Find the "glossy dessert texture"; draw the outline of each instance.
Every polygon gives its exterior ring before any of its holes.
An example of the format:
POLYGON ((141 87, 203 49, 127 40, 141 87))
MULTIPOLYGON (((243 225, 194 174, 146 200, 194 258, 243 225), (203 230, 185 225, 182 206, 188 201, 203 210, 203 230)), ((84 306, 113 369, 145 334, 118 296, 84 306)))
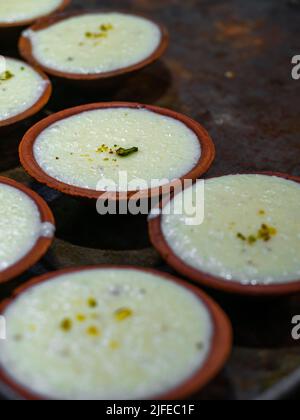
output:
MULTIPOLYGON (((259 175, 231 175, 205 181, 205 216, 203 224, 192 226, 185 223, 186 215, 163 215, 161 223, 162 232, 171 250, 184 264, 202 272, 215 276, 229 282, 236 282, 247 285, 267 285, 282 284, 299 280, 300 276, 300 187, 298 183, 275 176, 259 175)), ((195 191, 193 187, 184 192, 184 200, 195 200, 195 191)), ((171 204, 171 208, 183 198, 180 193, 171 204)))
POLYGON ((144 18, 120 13, 88 13, 81 15, 67 18, 40 30, 28 30, 22 34, 31 40, 33 57, 45 67, 57 71, 76 74, 92 74, 105 73, 128 67, 143 61, 153 54, 160 44, 162 35, 159 27, 154 23, 144 18))
POLYGON ((103 184, 107 186, 107 190, 131 191, 164 185, 186 174, 196 166, 201 156, 201 148, 199 140, 195 133, 183 123, 178 120, 144 109, 120 108, 106 108, 83 112, 61 120, 52 124, 39 134, 34 143, 34 156, 36 161, 45 173, 55 179, 70 185, 87 189, 96 190, 98 185, 103 191, 103 184))
POLYGON ((133 269, 101 269, 95 268, 59 275, 47 281, 34 285, 19 295, 4 311, 7 324, 8 338, 0 343, 0 364, 13 381, 32 392, 47 398, 80 399, 140 399, 162 394, 179 385, 195 373, 205 362, 209 354, 214 327, 207 307, 196 295, 180 285, 157 274, 133 269))
POLYGON ((62 4, 62 0, 0 0, 0 23, 12 23, 35 19, 53 12, 62 4))
MULTIPOLYGON (((39 238, 45 234, 47 237, 47 224, 42 224, 40 213, 34 201, 24 193, 16 188, 0 183, 0 268, 0 272, 7 269, 22 259, 34 246, 39 238)), ((50 233, 53 235, 53 231, 50 233)))
POLYGON ((7 58, 6 61, 6 69, 0 75, 0 123, 16 116, 24 112, 37 103, 44 93, 47 87, 49 87, 49 82, 43 79, 40 74, 24 62, 15 59, 7 58))

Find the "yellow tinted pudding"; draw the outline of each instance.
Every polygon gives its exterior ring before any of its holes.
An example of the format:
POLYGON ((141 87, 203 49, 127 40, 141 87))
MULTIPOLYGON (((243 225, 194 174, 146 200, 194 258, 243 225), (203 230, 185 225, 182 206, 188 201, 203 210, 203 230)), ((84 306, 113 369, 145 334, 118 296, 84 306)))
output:
POLYGON ((15 264, 28 254, 35 245, 38 239, 42 236, 53 236, 54 226, 47 223, 42 223, 39 209, 33 200, 29 196, 18 189, 0 182, 0 235, 1 239, 0 244, 0 276, 3 271, 15 264))
POLYGON ((33 20, 46 15, 53 12, 62 4, 62 0, 0 0, 0 23, 16 23, 29 20, 33 20))
POLYGON ((186 380, 202 366, 208 356, 214 327, 209 313, 204 303, 190 291, 158 274, 130 269, 95 269, 56 275, 56 277, 25 290, 4 312, 7 325, 7 340, 0 343, 0 363, 14 381, 33 392, 44 397, 68 399, 133 399, 146 398, 164 393, 186 380))
POLYGON ((85 112, 57 121, 40 133, 34 144, 34 157, 39 166, 49 175, 57 180, 73 186, 94 190, 98 189, 103 190, 103 182, 108 190, 114 187, 121 191, 144 189, 166 184, 175 178, 182 177, 195 167, 201 157, 201 148, 199 140, 195 133, 183 123, 178 120, 144 109, 118 108, 105 108, 85 112), (106 184, 105 180, 112 181, 106 184), (137 178, 144 182, 138 182, 137 178))
MULTIPOLYGON (((299 280, 300 276, 300 187, 298 183, 274 176, 256 175, 236 175, 211 179, 205 182, 205 218, 202 224, 195 226, 185 224, 185 216, 171 214, 162 216, 162 230, 169 246, 177 257, 188 266, 205 273, 211 274, 229 282, 236 282, 247 285, 266 285, 279 284, 299 280)), ((194 189, 185 190, 184 196, 185 200, 195 199, 194 189)), ((176 200, 182 199, 179 195, 176 200)))
POLYGON ((161 30, 157 25, 144 18, 120 13, 91 13, 67 18, 46 28, 38 30, 28 30, 23 34, 31 39, 34 58, 45 67, 61 72, 81 74, 104 73, 121 69, 134 65, 144 60, 153 54, 160 44, 161 40, 161 30))
POLYGON ((6 58, 6 70, 0 74, 0 123, 21 114, 29 109, 36 104, 45 92, 46 88, 49 86, 49 82, 43 79, 42 76, 31 67, 25 63, 21 61, 9 58, 6 58))

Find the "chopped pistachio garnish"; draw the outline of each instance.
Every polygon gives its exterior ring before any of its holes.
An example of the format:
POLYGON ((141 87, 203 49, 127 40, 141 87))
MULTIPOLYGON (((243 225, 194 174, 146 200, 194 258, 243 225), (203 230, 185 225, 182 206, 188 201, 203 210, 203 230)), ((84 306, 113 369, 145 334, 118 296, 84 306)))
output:
POLYGON ((89 307, 94 308, 98 306, 98 303, 95 298, 91 297, 87 300, 89 301, 87 302, 89 307))
POLYGON ((250 235, 247 240, 250 245, 255 243, 257 240, 257 239, 254 235, 250 235))
MULTIPOLYGON (((107 153, 110 155, 116 155, 120 157, 125 157, 130 155, 139 151, 138 147, 132 147, 127 149, 125 148, 119 147, 118 145, 114 145, 112 148, 106 145, 107 144, 102 144, 101 146, 96 149, 96 153, 107 153)), ((113 161, 117 161, 115 158, 113 161)), ((108 160, 107 158, 103 160, 108 160)))
POLYGON ((100 330, 95 326, 91 326, 87 328, 86 333, 91 336, 94 337, 99 337, 101 334, 100 330))
POLYGON ((0 81, 5 81, 9 80, 14 77, 14 75, 11 71, 7 70, 0 74, 0 81))
POLYGON ((63 320, 60 325, 61 329, 66 332, 70 331, 72 328, 73 324, 71 320, 72 319, 67 318, 63 320))
POLYGON ((258 233, 258 237, 266 242, 270 240, 273 235, 274 237, 277 233, 277 231, 276 229, 265 224, 262 224, 262 225, 258 233))
POLYGON ((107 37, 107 33, 103 32, 86 32, 85 36, 88 38, 93 39, 101 38, 105 38, 107 37))
POLYGON ((108 31, 113 29, 113 25, 111 24, 103 24, 100 26, 100 30, 103 31, 108 31))
POLYGON ((240 240, 246 241, 246 238, 243 234, 239 233, 237 234, 237 238, 242 239, 240 240))
POLYGON ((253 245, 255 243, 259 240, 262 240, 266 242, 270 241, 272 237, 277 235, 277 229, 273 227, 271 227, 265 224, 262 224, 256 235, 250 235, 247 237, 241 233, 237 233, 237 238, 248 243, 249 245, 253 245))
POLYGON ((120 321, 122 321, 132 316, 133 315, 133 311, 129 308, 121 308, 117 310, 116 310, 114 314, 115 320, 120 321))
POLYGON ((101 145, 101 146, 97 148, 96 152, 99 153, 104 153, 109 151, 110 150, 108 146, 104 144, 101 145))
POLYGON ((130 155, 139 151, 140 150, 136 147, 131 147, 133 148, 124 149, 126 148, 121 148, 117 149, 116 153, 117 153, 118 156, 125 157, 130 155))
POLYGON ((78 320, 76 321, 82 322, 86 321, 86 316, 83 314, 77 314, 76 319, 78 320))

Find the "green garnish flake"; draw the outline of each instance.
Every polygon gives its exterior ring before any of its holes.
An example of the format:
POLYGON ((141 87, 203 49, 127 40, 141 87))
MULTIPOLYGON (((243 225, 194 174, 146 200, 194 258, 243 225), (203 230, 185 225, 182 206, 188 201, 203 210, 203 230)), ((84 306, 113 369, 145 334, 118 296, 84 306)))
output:
POLYGON ((7 70, 0 74, 0 81, 5 81, 9 80, 14 77, 14 75, 11 71, 7 70))
POLYGON ((88 38, 92 39, 105 38, 107 37, 107 33, 103 32, 87 32, 86 31, 85 36, 88 38))
POLYGON ((102 31, 106 31, 113 30, 113 28, 114 28, 112 24, 108 23, 110 24, 103 24, 100 26, 100 30, 102 31))
POLYGON ((120 322, 125 320, 129 318, 133 315, 133 311, 129 308, 119 308, 121 309, 116 310, 114 314, 114 316, 115 320, 120 322))
POLYGON ((87 336, 88 335, 92 337, 99 337, 101 334, 101 332, 99 328, 95 326, 91 326, 86 329, 87 336))
POLYGON ((100 32, 94 32, 88 31, 85 33, 85 37, 91 39, 107 38, 107 32, 113 29, 113 25, 111 24, 102 24, 99 26, 100 32))
POLYGON ((73 324, 71 320, 68 318, 65 319, 61 322, 60 327, 64 332, 69 332, 72 328, 73 324))
POLYGON ((126 149, 121 147, 122 148, 120 148, 116 150, 116 154, 121 157, 126 157, 134 153, 137 153, 139 151, 138 147, 134 147, 126 149))
POLYGON ((276 229, 265 224, 262 224, 260 229, 258 232, 258 238, 261 239, 266 242, 270 241, 271 237, 276 235, 277 234, 277 230, 276 229))
POLYGON ((250 245, 254 244, 257 240, 257 239, 254 235, 250 235, 247 240, 250 245))
POLYGON ((246 238, 243 234, 239 233, 237 234, 237 238, 241 239, 242 241, 246 241, 246 238))
MULTIPOLYGON (((110 155, 116 155, 120 157, 125 157, 130 155, 139 151, 138 147, 132 147, 127 149, 125 148, 119 147, 118 145, 114 145, 114 146, 115 147, 111 148, 105 144, 102 144, 101 146, 96 149, 96 153, 101 153, 99 154, 106 153, 110 155)), ((104 160, 108 160, 107 156, 104 160)), ((116 159, 113 159, 113 161, 116 161, 116 159)))
POLYGON ((261 240, 265 242, 269 242, 272 238, 273 237, 277 235, 277 229, 273 227, 269 226, 265 224, 262 224, 260 228, 255 235, 249 235, 248 237, 246 236, 241 233, 237 233, 237 238, 243 241, 243 242, 247 242, 250 246, 254 244, 258 241, 261 240))
POLYGON ((94 308, 96 308, 98 305, 98 303, 96 299, 92 297, 90 297, 87 302, 89 307, 94 308))

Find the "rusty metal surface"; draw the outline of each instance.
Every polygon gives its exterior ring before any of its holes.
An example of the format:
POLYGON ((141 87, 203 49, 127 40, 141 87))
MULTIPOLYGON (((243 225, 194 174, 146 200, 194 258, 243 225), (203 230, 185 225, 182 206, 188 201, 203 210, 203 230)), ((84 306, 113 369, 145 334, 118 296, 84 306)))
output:
MULTIPOLYGON (((217 158, 208 175, 225 174, 248 170, 276 170, 300 176, 300 112, 299 107, 300 83, 291 79, 291 57, 299 53, 300 19, 300 6, 297 0, 100 0, 73 0, 73 8, 96 7, 119 8, 143 13, 166 24, 171 32, 171 46, 163 60, 133 77, 114 91, 89 93, 71 90, 56 84, 53 99, 38 118, 66 107, 94 101, 111 100, 136 101, 163 106, 183 112, 204 124, 211 134, 217 147, 217 158)), ((291 318, 300 312, 300 301, 298 297, 257 302, 210 292, 229 314, 234 326, 235 342, 232 357, 219 377, 196 397, 200 399, 254 399, 267 391, 270 398, 285 397, 296 391, 295 385, 299 380, 300 373, 296 373, 282 386, 280 381, 300 367, 299 343, 291 340, 291 318)), ((1 297, 6 297, 16 285, 35 275, 60 268, 85 264, 133 264, 171 271, 161 260, 149 242, 146 219, 142 217, 101 217, 96 215, 94 208, 45 188, 32 181, 19 166, 16 147, 23 133, 19 132, 9 138, 0 138, 0 173, 26 183, 46 198, 54 212, 58 225, 57 238, 51 250, 41 262, 20 278, 0 288, 1 297)))

